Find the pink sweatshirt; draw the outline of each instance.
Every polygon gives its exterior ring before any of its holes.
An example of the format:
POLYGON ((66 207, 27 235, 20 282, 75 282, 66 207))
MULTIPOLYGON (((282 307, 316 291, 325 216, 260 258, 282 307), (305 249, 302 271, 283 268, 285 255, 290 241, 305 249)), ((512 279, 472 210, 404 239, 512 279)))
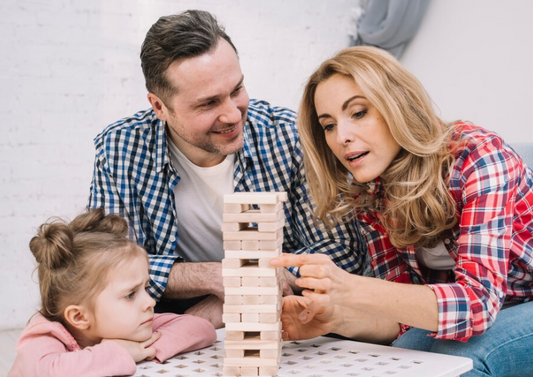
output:
MULTIPOLYGON (((136 373, 136 364, 127 351, 112 341, 81 349, 73 337, 62 324, 48 320, 38 313, 31 320, 18 341, 16 346, 17 357, 7 377, 70 377, 130 375, 136 373)), ((161 362, 179 353, 195 350, 209 346, 216 340, 216 333, 212 323, 195 316, 166 313, 154 315, 153 330, 161 333, 160 338, 152 345, 156 350, 156 360, 161 362)))

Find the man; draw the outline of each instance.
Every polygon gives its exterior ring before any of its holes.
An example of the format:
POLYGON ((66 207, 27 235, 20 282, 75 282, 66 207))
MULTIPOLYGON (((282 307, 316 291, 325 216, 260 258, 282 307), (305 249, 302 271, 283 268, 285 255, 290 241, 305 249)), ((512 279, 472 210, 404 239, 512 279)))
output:
MULTIPOLYGON (((295 124, 295 114, 288 109, 272 107, 265 101, 250 100, 245 88, 236 48, 212 15, 207 12, 190 10, 180 14, 160 18, 149 30, 141 49, 141 61, 151 108, 109 125, 95 140, 96 156, 88 208, 104 207, 107 212, 118 213, 128 219, 134 238, 150 253, 152 282, 149 291, 159 302, 156 308, 197 315, 208 319, 217 327, 221 327, 222 305, 224 296, 220 262, 223 257, 223 248, 221 226, 224 194, 245 191, 287 191, 289 200, 285 203, 284 252, 303 253, 325 252, 340 266, 351 272, 361 273, 362 265, 358 229, 352 224, 326 230, 316 227, 313 221, 302 164, 302 157, 295 124), (193 303, 182 300, 193 298, 193 303)), ((286 270, 286 279, 291 283, 295 276, 286 270)))

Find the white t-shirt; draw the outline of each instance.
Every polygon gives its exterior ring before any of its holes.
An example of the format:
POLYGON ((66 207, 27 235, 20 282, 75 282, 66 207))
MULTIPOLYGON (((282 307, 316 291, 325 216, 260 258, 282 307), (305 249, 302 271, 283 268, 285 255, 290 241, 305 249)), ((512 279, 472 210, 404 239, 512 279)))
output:
POLYGON ((450 255, 443 242, 441 242, 434 248, 416 248, 416 257, 419 263, 429 268, 436 270, 451 270, 455 265, 455 261, 450 255))
POLYGON ((223 195, 234 193, 233 177, 235 155, 229 155, 218 165, 211 167, 200 167, 191 162, 168 138, 171 162, 181 178, 173 190, 178 224, 178 237, 177 252, 187 262, 221 261, 224 256, 221 226, 223 209, 223 195))

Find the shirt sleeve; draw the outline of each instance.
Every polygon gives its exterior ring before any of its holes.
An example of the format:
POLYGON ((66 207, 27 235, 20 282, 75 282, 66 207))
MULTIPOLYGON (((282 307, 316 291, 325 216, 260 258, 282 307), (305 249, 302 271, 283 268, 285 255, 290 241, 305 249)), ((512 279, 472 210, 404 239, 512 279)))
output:
MULTIPOLYGON (((132 213, 128 213, 117 187, 116 177, 109 165, 105 150, 104 135, 100 135, 95 141, 96 155, 94 165, 93 175, 90 188, 90 193, 87 206, 89 208, 104 208, 107 213, 112 213, 117 214, 127 220, 130 231, 129 238, 133 240, 142 246, 145 240, 142 230, 142 221, 137 214, 132 213)), ((159 301, 166 288, 170 272, 173 265, 179 257, 178 255, 169 254, 165 255, 157 255, 155 250, 147 250, 149 255, 150 265, 150 273, 151 279, 148 291, 153 298, 159 301)))
POLYGON ((457 179, 460 183, 463 206, 460 217, 460 230, 456 264, 454 268, 455 283, 428 285, 437 295, 439 315, 438 332, 432 335, 436 338, 465 341, 472 336, 481 335, 491 326, 503 302, 507 288, 507 275, 512 234, 512 224, 519 169, 519 163, 513 154, 503 149, 501 141, 495 137, 484 141, 467 156, 457 179))
POLYGON ((178 315, 169 313, 163 314, 155 314, 154 321, 153 330, 161 333, 160 338, 152 345, 156 350, 156 361, 162 362, 179 353, 188 352, 206 347, 214 343, 216 339, 216 332, 212 324, 208 321, 199 317, 188 315, 178 315))

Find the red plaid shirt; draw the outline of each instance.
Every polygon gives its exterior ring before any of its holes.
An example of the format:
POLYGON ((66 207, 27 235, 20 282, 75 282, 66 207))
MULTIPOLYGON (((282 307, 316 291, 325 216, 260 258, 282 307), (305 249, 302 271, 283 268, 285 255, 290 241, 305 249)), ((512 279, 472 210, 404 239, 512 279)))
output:
MULTIPOLYGON (((366 240, 372 269, 376 277, 392 281, 428 285, 437 295, 439 315, 438 331, 432 335, 436 338, 465 341, 472 336, 483 334, 491 325, 504 302, 525 302, 533 298, 533 172, 525 166, 520 157, 494 133, 468 123, 458 123, 454 137, 459 143, 455 162, 450 175, 449 189, 456 202, 459 224, 442 239, 456 266, 450 271, 433 270, 419 264, 416 259, 414 245, 401 250, 393 247, 385 231, 379 224, 376 213, 359 216, 362 233, 366 240)), ((376 181, 375 193, 381 190, 380 183, 376 181)))

